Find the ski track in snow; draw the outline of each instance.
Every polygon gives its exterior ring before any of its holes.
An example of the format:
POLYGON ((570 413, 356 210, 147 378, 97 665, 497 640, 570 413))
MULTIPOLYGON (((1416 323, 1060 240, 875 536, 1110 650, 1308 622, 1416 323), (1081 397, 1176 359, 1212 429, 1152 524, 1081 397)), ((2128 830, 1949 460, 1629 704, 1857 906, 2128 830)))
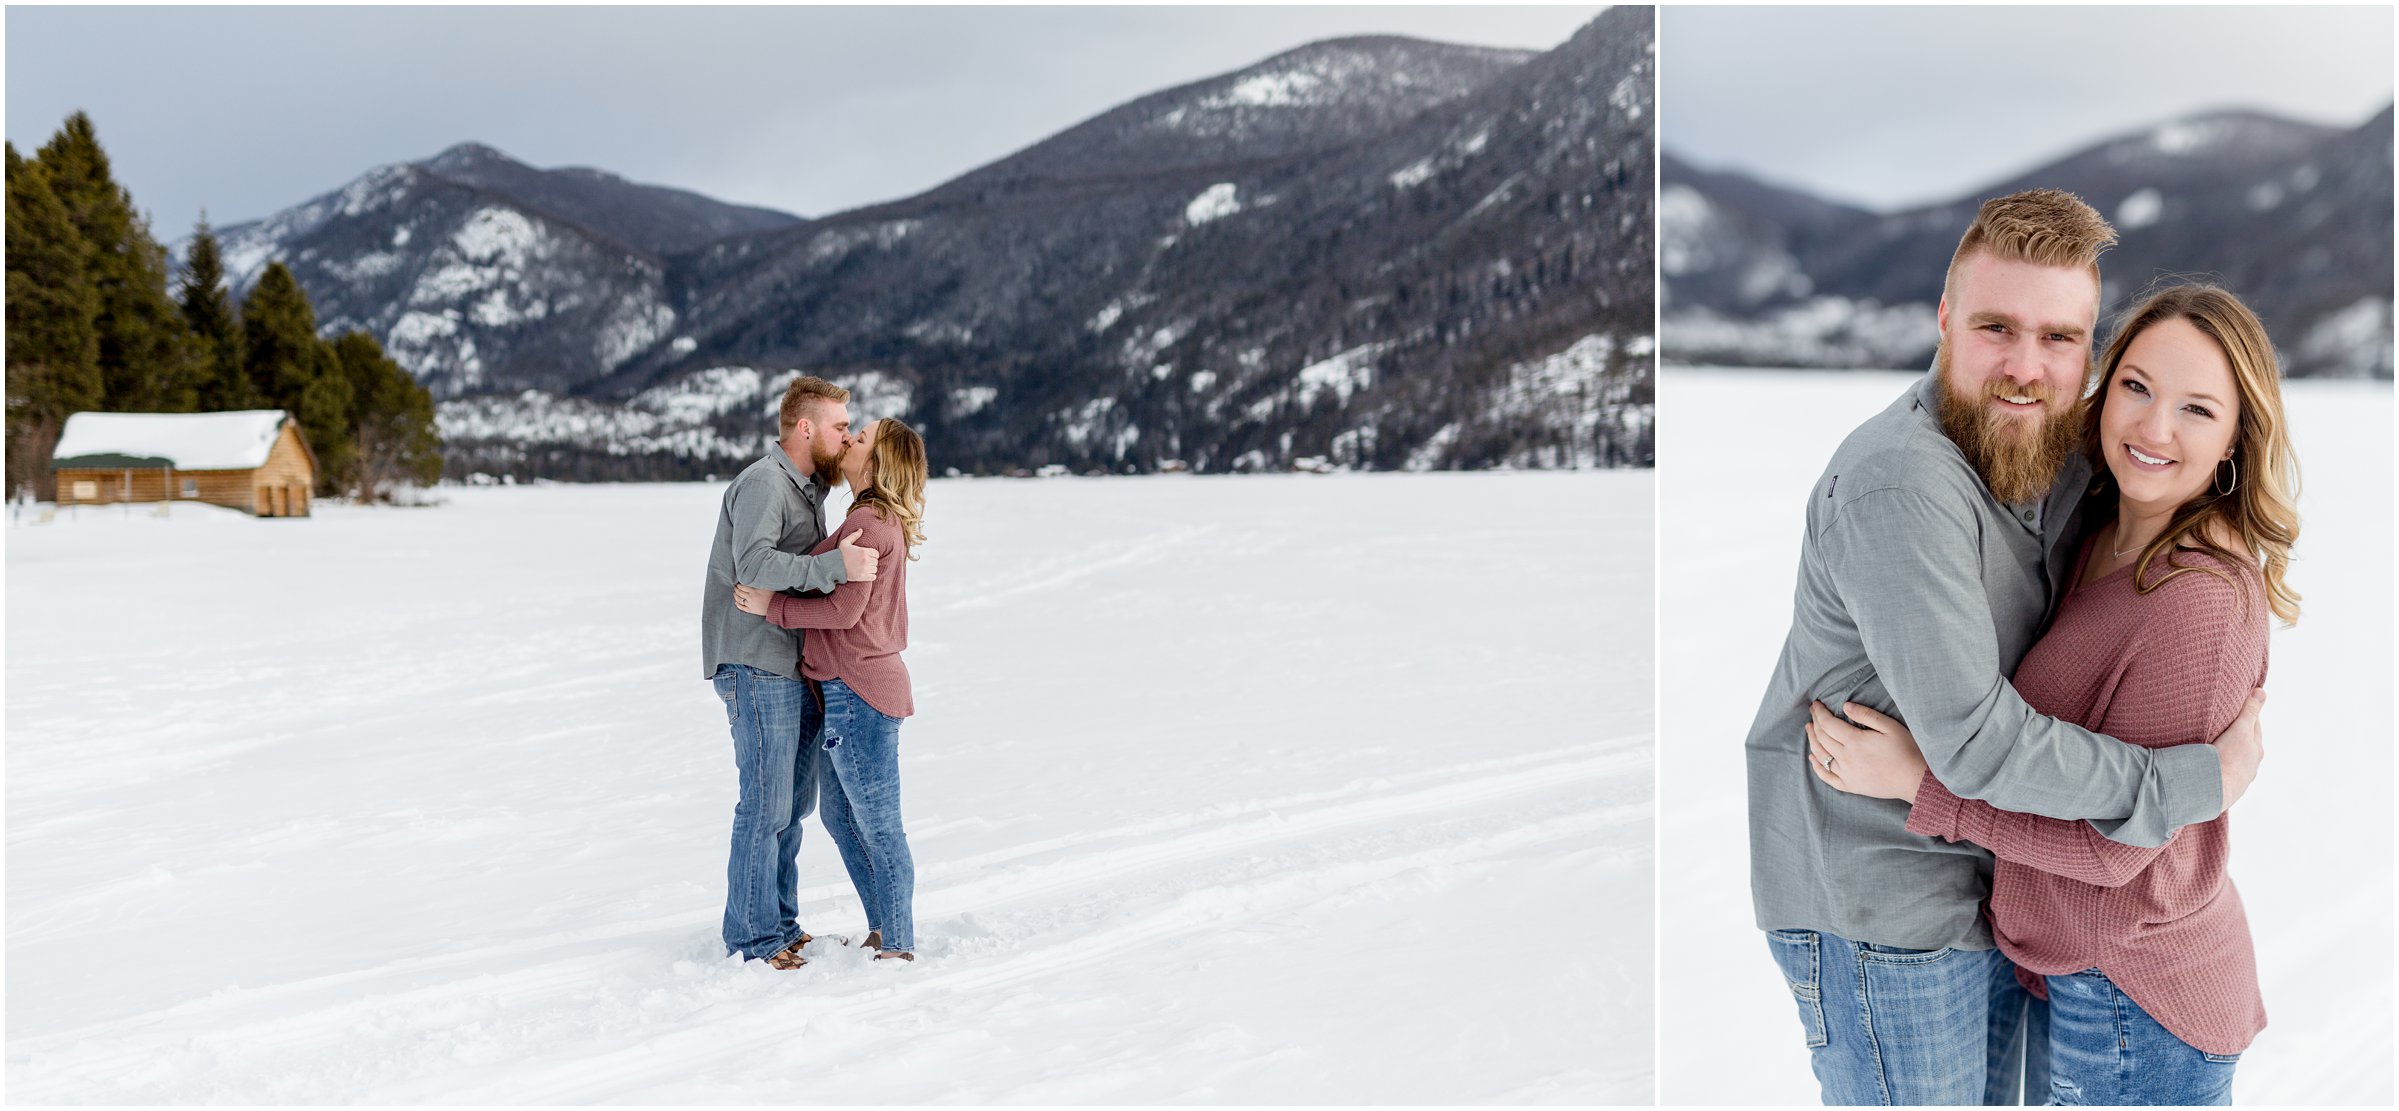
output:
POLYGON ((814 818, 801 854, 800 920, 821 939, 795 974, 726 959, 716 940, 732 776, 720 710, 697 676, 693 618, 719 486, 455 489, 439 510, 324 509, 312 521, 264 522, 188 506, 166 520, 102 510, 9 531, 9 1093, 36 1102, 1077 1102, 1417 1101, 1647 1102, 1651 1095, 1650 477, 1624 474, 935 482, 922 561, 911 572, 917 716, 902 730, 921 960, 895 969, 836 942, 863 929, 854 897, 814 818))

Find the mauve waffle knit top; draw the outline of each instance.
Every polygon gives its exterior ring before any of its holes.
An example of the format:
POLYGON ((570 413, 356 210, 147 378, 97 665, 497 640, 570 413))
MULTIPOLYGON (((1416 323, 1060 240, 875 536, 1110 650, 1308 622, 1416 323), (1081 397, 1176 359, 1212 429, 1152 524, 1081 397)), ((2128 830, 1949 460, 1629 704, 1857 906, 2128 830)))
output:
MULTIPOLYGON (((1988 909, 1997 944, 2017 965, 2028 986, 2041 995, 2038 975, 2062 975, 2096 967, 2171 1033, 2204 1053, 2241 1053, 2265 1023, 2251 940, 2241 902, 2228 876, 2228 814, 2180 828, 2162 848, 2139 848, 2108 840, 2085 823, 2009 812, 1952 794, 1928 772, 1921 784, 1906 828, 1915 833, 1983 845, 1997 857, 1988 909)), ((2053 626, 2023 657, 2012 683, 2033 709, 2133 744, 2156 748, 2212 738, 2228 727, 2267 670, 2268 618, 2259 571, 2188 551, 2173 554, 2176 565, 2203 568, 2174 575, 2145 596, 2135 591, 2132 566, 2078 586, 2062 601, 2053 626)), ((2074 574, 2078 582, 2093 547, 2088 540, 2074 574)), ((2164 568, 2153 564, 2148 577, 2154 583, 2164 568)))
POLYGON ((842 583, 826 596, 803 597, 780 593, 771 598, 768 619, 778 626, 810 630, 804 639, 801 674, 819 681, 838 678, 878 712, 901 719, 914 714, 910 678, 900 654, 907 646, 908 616, 906 593, 908 554, 900 527, 883 520, 872 508, 858 507, 810 553, 829 551, 853 531, 859 532, 858 545, 879 552, 877 577, 870 581, 842 583))

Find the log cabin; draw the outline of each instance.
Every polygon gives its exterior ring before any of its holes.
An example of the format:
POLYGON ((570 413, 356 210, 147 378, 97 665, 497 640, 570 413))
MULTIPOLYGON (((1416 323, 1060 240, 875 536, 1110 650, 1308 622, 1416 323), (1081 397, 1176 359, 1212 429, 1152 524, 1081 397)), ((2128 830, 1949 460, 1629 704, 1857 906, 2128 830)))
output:
POLYGON ((83 412, 68 417, 52 456, 60 506, 138 502, 195 501, 238 509, 259 517, 307 517, 318 464, 290 412, 283 410, 249 410, 190 414, 83 412))

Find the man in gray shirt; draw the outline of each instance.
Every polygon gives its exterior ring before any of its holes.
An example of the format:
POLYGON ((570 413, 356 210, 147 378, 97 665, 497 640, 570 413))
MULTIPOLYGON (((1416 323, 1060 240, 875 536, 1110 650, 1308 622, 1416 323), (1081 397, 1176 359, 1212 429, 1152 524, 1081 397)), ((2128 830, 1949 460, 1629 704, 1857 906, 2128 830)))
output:
POLYGON ((829 591, 842 582, 873 580, 879 555, 845 537, 834 550, 810 556, 825 534, 823 500, 849 436, 848 391, 816 377, 801 377, 789 387, 779 409, 779 441, 735 478, 723 496, 708 564, 701 623, 704 677, 712 680, 731 729, 740 787, 732 834, 722 939, 729 951, 788 970, 806 963, 800 952, 810 938, 796 921, 796 861, 803 821, 816 799, 816 735, 822 723, 822 706, 799 672, 803 635, 737 609, 732 589, 738 583, 779 591, 829 591))
POLYGON ((2076 536, 2075 511, 2092 471, 2078 449, 2100 287, 2096 260, 2115 234, 2089 206, 2066 194, 2038 189, 1986 202, 1953 257, 1938 314, 1941 342, 1932 373, 1847 437, 1810 494, 1792 627, 1746 743, 1755 914, 1796 1000, 1825 1104, 2014 1103, 2027 1000, 1979 913, 1993 870, 1987 850, 1907 833, 1905 803, 1839 792, 1812 775, 1805 731, 1812 713, 1854 702, 1905 721, 1935 776, 1953 791, 2010 810, 2085 821, 2125 844, 2159 846, 2178 826, 2214 818, 2249 784, 2260 756, 2256 703, 2216 742, 2144 750, 2033 712, 2007 682, 2067 584, 2076 536))

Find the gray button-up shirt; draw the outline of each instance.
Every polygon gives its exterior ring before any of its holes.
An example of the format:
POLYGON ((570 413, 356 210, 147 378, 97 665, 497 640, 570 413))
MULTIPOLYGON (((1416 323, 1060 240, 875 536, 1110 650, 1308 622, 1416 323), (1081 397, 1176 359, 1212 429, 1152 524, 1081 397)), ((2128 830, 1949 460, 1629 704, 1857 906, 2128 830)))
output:
POLYGON ((2000 504, 1939 426, 1940 380, 1929 375, 1846 438, 1810 494, 1791 629, 1746 743, 1753 895, 1759 928, 1819 929, 1851 940, 1922 949, 1993 947, 1978 906, 1990 891, 1991 856, 1980 847, 1910 834, 1907 803, 1839 793, 1810 773, 1804 729, 1810 701, 1865 704, 1907 722, 1932 772, 1952 791, 2012 811, 2088 821, 2108 837, 2131 845, 2159 846, 2178 826, 2211 818, 2222 809, 2219 761, 2205 744, 2145 750, 2034 712, 2007 682, 2072 574, 2075 509, 2090 478, 2089 461, 2075 455, 2042 505, 2000 504))
POLYGON ((745 468, 724 492, 709 559, 702 618, 703 678, 711 678, 722 664, 745 664, 797 680, 803 641, 801 631, 781 629, 765 618, 741 612, 734 606, 733 589, 736 582, 775 591, 828 591, 847 579, 838 550, 811 557, 806 553, 824 538, 823 483, 801 474, 780 445, 771 444, 768 455, 745 468))

